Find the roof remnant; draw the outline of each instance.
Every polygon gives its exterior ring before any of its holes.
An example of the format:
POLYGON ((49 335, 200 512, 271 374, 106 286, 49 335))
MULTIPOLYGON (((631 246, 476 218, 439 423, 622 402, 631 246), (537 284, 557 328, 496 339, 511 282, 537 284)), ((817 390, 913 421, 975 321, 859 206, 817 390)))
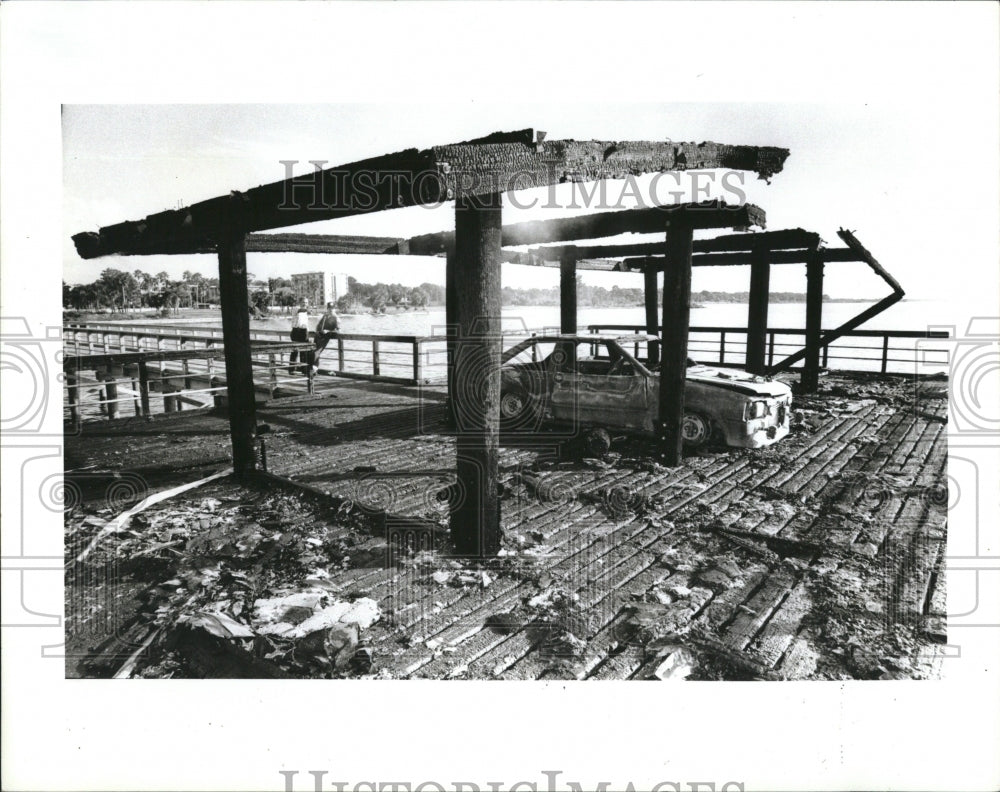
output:
POLYGON ((508 133, 497 133, 481 139, 422 150, 410 149, 295 177, 204 201, 183 208, 152 214, 139 221, 129 221, 73 235, 79 256, 90 259, 112 254, 154 254, 194 252, 219 240, 225 228, 234 225, 248 232, 273 229, 408 206, 438 204, 448 200, 546 186, 571 181, 589 181, 668 171, 721 168, 754 172, 766 179, 781 171, 789 150, 780 148, 691 142, 546 140, 529 129, 508 133))

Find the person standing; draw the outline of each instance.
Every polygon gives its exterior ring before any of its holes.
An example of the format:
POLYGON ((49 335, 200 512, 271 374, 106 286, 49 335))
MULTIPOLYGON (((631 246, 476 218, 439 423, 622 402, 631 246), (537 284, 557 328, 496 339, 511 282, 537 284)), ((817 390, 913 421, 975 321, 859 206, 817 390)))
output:
POLYGON ((335 337, 339 329, 339 321, 335 311, 335 303, 329 302, 326 307, 326 311, 317 324, 315 332, 315 343, 316 349, 313 361, 314 369, 318 367, 319 358, 330 340, 335 337))
MULTIPOLYGON (((292 320, 291 337, 292 342, 306 342, 308 338, 308 302, 304 300, 297 310, 292 320)), ((300 370, 303 374, 307 373, 308 366, 312 364, 312 353, 304 349, 301 354, 301 360, 303 365, 300 370)), ((299 350, 291 350, 289 357, 289 374, 294 374, 296 369, 295 363, 299 358, 299 350)))

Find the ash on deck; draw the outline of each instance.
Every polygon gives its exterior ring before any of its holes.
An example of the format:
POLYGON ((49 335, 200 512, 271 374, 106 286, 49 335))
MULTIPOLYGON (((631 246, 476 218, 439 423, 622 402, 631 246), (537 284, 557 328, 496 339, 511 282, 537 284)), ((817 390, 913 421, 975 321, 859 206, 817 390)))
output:
MULTIPOLYGON (((373 662, 369 674, 382 677, 639 679, 687 673, 693 678, 922 678, 934 676, 945 631, 943 556, 946 527, 946 380, 837 375, 825 378, 818 396, 795 398, 796 421, 788 439, 763 451, 724 450, 688 458, 676 470, 657 466, 638 442, 623 442, 606 461, 580 459, 557 442, 507 444, 501 451, 503 549, 499 559, 474 567, 431 551, 392 561, 384 535, 353 539, 352 561, 330 570, 330 588, 377 601, 383 616, 363 634, 373 662)), ((448 504, 436 496, 454 480, 455 446, 444 425, 444 391, 330 380, 314 399, 275 400, 258 410, 258 421, 270 425, 267 455, 269 470, 368 507, 446 525, 448 504)), ((198 411, 154 418, 85 424, 82 437, 66 436, 66 469, 110 470, 170 483, 198 477, 196 469, 228 464, 230 448, 227 419, 198 411)), ((68 530, 93 508, 84 490, 83 503, 67 520, 68 530)))

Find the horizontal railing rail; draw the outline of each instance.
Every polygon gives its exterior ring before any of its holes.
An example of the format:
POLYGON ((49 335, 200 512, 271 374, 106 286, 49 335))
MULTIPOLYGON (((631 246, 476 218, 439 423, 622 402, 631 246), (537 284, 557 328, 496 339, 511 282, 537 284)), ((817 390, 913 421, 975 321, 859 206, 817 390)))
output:
MULTIPOLYGON (((215 346, 204 349, 111 352, 89 355, 65 355, 63 362, 66 419, 78 427, 86 420, 106 418, 114 419, 128 413, 131 404, 137 417, 149 418, 158 413, 170 413, 183 410, 186 405, 193 408, 224 407, 227 402, 223 346, 215 346), (162 408, 153 395, 162 393, 162 408)), ((270 398, 282 395, 314 393, 313 367, 293 364, 283 358, 290 351, 309 352, 313 344, 255 342, 250 349, 254 389, 270 398)))
MULTIPOLYGON (((947 362, 946 350, 940 349, 919 349, 917 342, 922 339, 946 339, 950 335, 945 331, 855 329, 845 333, 839 338, 821 346, 821 367, 828 368, 831 361, 838 361, 833 367, 839 370, 890 373, 894 363, 908 364, 907 372, 912 372, 914 366, 945 366, 947 362), (893 344, 893 339, 912 340, 912 344, 893 344), (860 364, 860 368, 840 365, 840 361, 860 364), (867 339, 878 339, 876 344, 863 343, 867 339), (851 339, 859 339, 858 343, 851 343, 851 339)), ((734 326, 690 326, 689 331, 689 354, 701 362, 725 366, 742 366, 746 365, 747 329, 734 326)), ((767 367, 773 366, 775 361, 802 347, 806 331, 801 328, 772 327, 767 330, 767 367)), ((645 325, 623 324, 591 324, 587 329, 592 333, 624 332, 645 333, 645 325)))

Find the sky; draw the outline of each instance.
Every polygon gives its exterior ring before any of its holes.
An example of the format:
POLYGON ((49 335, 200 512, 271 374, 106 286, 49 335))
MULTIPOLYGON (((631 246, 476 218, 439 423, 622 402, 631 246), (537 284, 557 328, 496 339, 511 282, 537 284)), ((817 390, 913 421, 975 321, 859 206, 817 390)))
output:
MULTIPOLYGON (((304 104, 64 105, 62 112, 64 200, 64 277, 69 283, 92 281, 105 267, 180 275, 186 269, 214 277, 217 265, 214 256, 111 257, 83 262, 72 247, 70 235, 285 178, 289 159, 296 174, 313 170, 310 160, 325 160, 329 167, 408 148, 456 142, 492 132, 531 128, 545 131, 549 139, 717 141, 723 143, 780 146, 791 150, 784 169, 768 184, 751 173, 739 174, 746 199, 766 210, 768 230, 799 227, 819 232, 829 246, 841 246, 836 229, 848 227, 902 284, 909 299, 946 299, 949 285, 943 276, 959 263, 979 267, 996 260, 995 208, 998 204, 997 182, 977 175, 995 172, 997 120, 990 106, 965 106, 962 113, 935 114, 925 103, 847 103, 493 104, 472 101, 461 104, 304 104), (977 166, 940 169, 954 155, 977 166)), ((444 283, 443 260, 434 258, 249 254, 248 270, 259 279, 321 269, 346 273, 367 282, 444 283)), ((408 236, 453 228, 453 203, 431 208, 416 207, 305 225, 293 230, 315 233, 408 236)), ((504 223, 585 213, 575 186, 563 185, 557 190, 558 209, 538 209, 546 200, 537 190, 508 195, 504 223)), ((833 297, 879 298, 889 290, 864 264, 828 265, 825 291, 833 297)), ((693 289, 740 291, 748 289, 748 267, 695 269, 693 289)), ((505 265, 503 283, 512 287, 555 286, 557 270, 505 265)), ((803 266, 782 266, 772 270, 771 288, 776 291, 805 291, 803 266)), ((584 272, 585 283, 641 287, 639 275, 584 272)), ((609 200, 626 208, 637 205, 635 193, 619 180, 606 183, 609 200)), ((649 176, 636 179, 641 201, 670 202, 665 187, 653 192, 649 176)), ((734 199, 716 175, 710 196, 734 199)), ((691 194, 690 174, 680 176, 679 187, 691 194)), ((629 241, 649 241, 656 237, 631 235, 629 241)), ((699 238, 723 232, 697 232, 699 238)))

